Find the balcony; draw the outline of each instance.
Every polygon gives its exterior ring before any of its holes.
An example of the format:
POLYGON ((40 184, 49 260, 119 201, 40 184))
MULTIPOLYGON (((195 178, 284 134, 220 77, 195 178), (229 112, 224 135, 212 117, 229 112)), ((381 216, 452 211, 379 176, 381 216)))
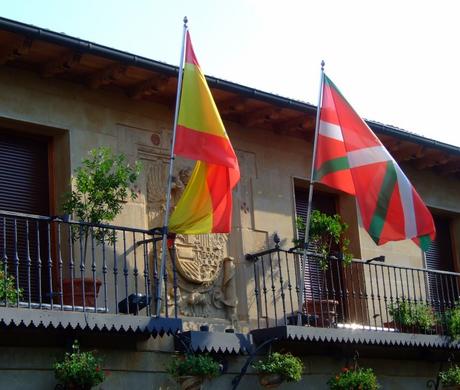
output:
MULTIPOLYGON (((168 257, 164 276, 159 273, 161 234, 156 231, 110 225, 87 224, 58 217, 50 217, 0 211, 0 321, 5 327, 45 328, 145 335, 174 334, 182 331, 178 300, 178 282, 173 250, 168 257), (156 293, 161 280, 161 294, 156 293), (160 316, 155 315, 160 305, 160 316)), ((450 310, 456 307, 459 297, 459 277, 457 273, 385 264, 382 258, 354 260, 347 267, 338 258, 331 258, 327 270, 319 269, 318 254, 307 252, 302 294, 299 266, 304 256, 303 251, 295 248, 286 250, 275 244, 274 248, 245 256, 252 269, 252 277, 247 282, 253 291, 247 299, 251 308, 247 326, 256 345, 270 339, 298 341, 302 340, 315 343, 357 343, 375 345, 417 346, 446 349, 459 348, 449 335, 448 322, 450 310)), ((241 334, 225 334, 225 338, 233 337, 236 344, 241 345, 241 334)), ((218 338, 219 349, 225 340, 218 338)), ((206 343, 198 348, 211 348, 206 343)))
POLYGON ((347 266, 340 260, 334 257, 330 259, 326 270, 319 268, 319 255, 306 251, 305 274, 303 281, 303 293, 301 288, 300 265, 304 258, 303 250, 296 248, 284 251, 276 243, 274 248, 246 256, 247 261, 252 263, 254 284, 253 301, 257 315, 251 332, 255 343, 259 344, 270 338, 287 341, 304 341, 315 343, 377 345, 458 349, 458 345, 450 335, 449 320, 459 301, 459 273, 385 264, 383 257, 367 260, 354 260, 347 266))
POLYGON ((0 301, 0 315, 2 323, 13 327, 19 325, 32 328, 40 326, 57 329, 84 329, 92 331, 151 334, 175 333, 183 328, 177 313, 177 302, 174 298, 177 287, 174 262, 169 259, 163 279, 161 297, 151 293, 156 291, 160 280, 158 254, 162 236, 154 231, 110 225, 96 225, 73 221, 58 217, 49 217, 0 211, 0 252, 1 256, 0 301), (161 316, 154 316, 157 305, 161 305, 161 316))

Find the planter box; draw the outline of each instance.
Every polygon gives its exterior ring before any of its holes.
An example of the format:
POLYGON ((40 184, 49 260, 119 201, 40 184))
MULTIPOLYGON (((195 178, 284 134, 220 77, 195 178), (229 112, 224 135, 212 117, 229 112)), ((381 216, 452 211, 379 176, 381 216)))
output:
MULTIPOLYGON (((95 307, 94 282, 96 285, 96 297, 97 297, 101 284, 102 284, 100 280, 96 279, 96 281, 92 278, 85 278, 82 282, 82 278, 74 278, 73 281, 73 290, 74 302, 73 302, 75 306, 83 306, 83 287, 84 285, 85 297, 85 306, 90 307, 95 307)), ((63 279, 63 301, 65 305, 72 305, 72 279, 63 279)))

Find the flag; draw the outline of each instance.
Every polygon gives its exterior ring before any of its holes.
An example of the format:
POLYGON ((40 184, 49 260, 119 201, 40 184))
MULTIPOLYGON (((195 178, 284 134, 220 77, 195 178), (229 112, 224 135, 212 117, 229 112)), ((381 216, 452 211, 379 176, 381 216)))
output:
POLYGON ((399 166, 369 127, 358 115, 328 77, 324 76, 323 90, 317 140, 317 151, 314 167, 314 180, 356 196, 361 217, 365 228, 375 242, 379 245, 392 241, 412 239, 424 250, 428 249, 429 244, 435 236, 435 227, 431 214, 399 166))
POLYGON ((170 218, 169 225, 169 231, 176 233, 189 234, 212 233, 227 233, 231 231, 232 190, 240 179, 240 173, 237 159, 204 76, 194 52, 188 31, 186 41, 186 50, 183 81, 174 149, 175 154, 189 159, 198 160, 187 185, 170 218))

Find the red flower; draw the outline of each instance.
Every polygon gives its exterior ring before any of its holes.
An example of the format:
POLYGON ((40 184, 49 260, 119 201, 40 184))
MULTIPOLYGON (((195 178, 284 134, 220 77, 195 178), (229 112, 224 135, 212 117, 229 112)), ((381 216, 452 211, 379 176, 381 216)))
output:
POLYGON ((100 367, 98 366, 97 365, 95 369, 97 373, 98 372, 100 371, 100 367))
POLYGON ((344 367, 340 370, 344 373, 346 373, 350 370, 346 367, 344 367))

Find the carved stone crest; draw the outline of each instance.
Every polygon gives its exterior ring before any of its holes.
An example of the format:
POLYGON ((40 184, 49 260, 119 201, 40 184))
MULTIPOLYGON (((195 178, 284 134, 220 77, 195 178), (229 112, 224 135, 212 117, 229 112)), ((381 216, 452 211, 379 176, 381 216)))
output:
POLYGON ((214 282, 219 274, 222 264, 222 259, 224 258, 227 238, 224 234, 203 234, 201 235, 188 235, 190 236, 178 235, 176 239, 177 269, 181 276, 188 281, 195 284, 205 285, 209 285, 214 282))

